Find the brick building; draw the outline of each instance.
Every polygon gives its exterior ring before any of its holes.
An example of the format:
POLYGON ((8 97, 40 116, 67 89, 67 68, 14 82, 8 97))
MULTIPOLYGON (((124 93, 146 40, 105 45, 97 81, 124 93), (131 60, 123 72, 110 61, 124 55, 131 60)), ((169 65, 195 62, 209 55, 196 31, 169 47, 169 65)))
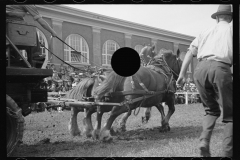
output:
MULTIPOLYGON (((61 39, 78 51, 80 51, 86 58, 81 57, 56 38, 50 38, 50 34, 38 24, 36 24, 39 29, 38 32, 40 38, 47 48, 62 59, 67 62, 75 66, 80 68, 87 65, 95 65, 109 67, 110 69, 110 59, 115 50, 122 47, 130 47, 138 51, 146 44, 156 43, 156 52, 158 52, 162 49, 171 49, 176 55, 178 48, 180 52, 180 58, 183 59, 190 44, 194 38, 194 37, 148 26, 127 21, 114 18, 93 13, 60 5, 37 5, 38 10, 43 17, 56 32, 61 39)), ((48 62, 59 66, 62 62, 52 55, 46 50, 42 48, 42 53, 46 55, 48 62)), ((197 62, 196 58, 194 58, 188 70, 188 74, 192 75, 197 62)), ((30 15, 26 20, 30 20, 30 15)))

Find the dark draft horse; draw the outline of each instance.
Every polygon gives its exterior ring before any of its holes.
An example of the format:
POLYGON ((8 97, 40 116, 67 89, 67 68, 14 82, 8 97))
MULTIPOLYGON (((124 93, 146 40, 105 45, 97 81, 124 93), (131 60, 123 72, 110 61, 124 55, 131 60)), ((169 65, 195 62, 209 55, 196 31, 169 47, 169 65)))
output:
MULTIPOLYGON (((151 97, 146 100, 142 100, 128 105, 122 106, 113 106, 110 115, 102 129, 101 128, 101 119, 102 115, 101 110, 104 109, 104 106, 97 106, 100 108, 100 112, 97 112, 97 125, 95 133, 95 137, 97 137, 104 141, 113 140, 110 131, 111 127, 115 119, 121 114, 127 112, 128 114, 122 118, 122 124, 125 125, 124 119, 126 120, 129 115, 131 114, 131 110, 136 109, 140 105, 148 108, 154 106, 158 109, 161 114, 161 130, 166 131, 170 130, 169 124, 169 120, 175 110, 174 102, 175 98, 174 92, 169 92, 168 88, 176 87, 169 87, 170 81, 174 79, 176 80, 181 68, 182 62, 171 50, 167 50, 162 53, 156 54, 154 52, 155 46, 146 46, 141 50, 141 54, 146 60, 146 57, 153 57, 153 61, 149 63, 152 67, 140 67, 136 74, 130 77, 122 77, 118 75, 114 72, 111 72, 101 85, 95 88, 93 92, 94 97, 95 101, 101 101, 107 93, 111 92, 124 91, 131 91, 142 90, 147 89, 148 91, 161 92, 160 94, 157 94, 151 97), (167 116, 165 116, 164 109, 160 102, 166 102, 169 108, 167 116), (159 73, 150 68, 158 65, 163 66, 160 69, 161 73, 159 73), (157 59, 161 59, 162 63, 158 63, 157 59)), ((130 101, 134 99, 143 96, 141 95, 132 95, 115 96, 114 102, 118 102, 119 103, 125 100, 130 101)), ((170 83, 175 83, 175 80, 170 83)))
MULTIPOLYGON (((83 124, 84 126, 82 135, 87 135, 85 136, 89 138, 92 137, 93 139, 97 139, 99 134, 99 130, 101 129, 101 123, 97 123, 101 120, 103 113, 111 111, 113 106, 106 105, 102 107, 96 120, 97 120, 95 127, 93 127, 91 118, 92 114, 96 112, 97 111, 97 107, 95 106, 91 106, 93 107, 83 109, 80 104, 80 106, 75 106, 71 107, 71 115, 68 126, 69 131, 72 136, 81 136, 81 132, 79 129, 77 120, 77 116, 79 112, 83 112, 83 110, 85 114, 83 120, 83 124)), ((96 87, 98 87, 102 82, 109 75, 109 71, 104 71, 105 76, 104 78, 100 78, 101 75, 99 75, 91 77, 84 78, 77 86, 68 92, 64 98, 68 98, 77 100, 81 101, 85 100, 90 101, 88 100, 93 101, 92 95, 96 87)), ((108 99, 110 100, 108 101, 115 102, 119 102, 119 98, 117 97, 113 97, 108 99)))

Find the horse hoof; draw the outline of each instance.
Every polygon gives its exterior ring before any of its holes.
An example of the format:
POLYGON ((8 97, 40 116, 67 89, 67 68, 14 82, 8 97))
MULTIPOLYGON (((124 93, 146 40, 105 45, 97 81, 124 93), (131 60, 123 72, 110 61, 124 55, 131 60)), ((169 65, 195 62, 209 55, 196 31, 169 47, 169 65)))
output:
POLYGON ((112 127, 110 130, 110 134, 113 135, 117 135, 118 134, 118 130, 115 131, 112 127))
POLYGON ((98 140, 99 138, 99 131, 95 130, 92 132, 92 137, 94 140, 98 140))
POLYGON ((74 137, 79 136, 81 136, 81 133, 79 132, 76 132, 72 133, 73 138, 74 137))
POLYGON ((87 139, 88 138, 91 138, 93 136, 90 134, 86 134, 87 139))
POLYGON ((170 131, 170 127, 168 126, 164 126, 166 127, 160 127, 159 132, 164 133, 170 131))
POLYGON ((104 142, 112 142, 113 140, 113 138, 111 137, 105 137, 101 140, 104 142))

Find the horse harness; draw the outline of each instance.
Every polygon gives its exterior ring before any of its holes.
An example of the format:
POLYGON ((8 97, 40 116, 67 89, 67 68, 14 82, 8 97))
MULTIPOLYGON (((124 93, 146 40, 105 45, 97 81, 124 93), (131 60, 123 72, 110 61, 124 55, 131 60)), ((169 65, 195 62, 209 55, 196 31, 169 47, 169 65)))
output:
MULTIPOLYGON (((151 63, 150 61, 146 67, 151 69, 156 72, 165 76, 165 81, 167 82, 167 79, 170 79, 169 82, 167 83, 167 87, 165 90, 159 91, 149 91, 147 88, 136 75, 131 76, 131 78, 132 90, 128 91, 122 91, 112 92, 108 94, 112 97, 115 96, 138 95, 142 95, 144 96, 140 97, 133 99, 126 100, 120 103, 121 106, 126 106, 128 110, 129 113, 131 110, 129 106, 129 105, 139 101, 144 100, 140 103, 139 108, 140 108, 144 101, 149 98, 157 95, 171 92, 171 93, 175 93, 175 91, 169 90, 169 88, 173 80, 173 73, 177 74, 168 66, 168 65, 165 60, 163 55, 162 54, 159 60, 153 59, 152 59, 151 63), (135 89, 135 85, 133 79, 134 76, 138 83, 143 89, 144 90, 133 90, 135 89), (155 65, 157 64, 151 65, 155 62, 159 63, 158 64, 158 66, 155 65), (161 68, 165 66, 165 70, 161 68), (170 77, 168 76, 166 75, 170 75, 170 77), (152 66, 154 67, 151 67, 152 66)), ((133 113, 136 115, 138 114, 140 109, 139 109, 137 114, 133 113)))

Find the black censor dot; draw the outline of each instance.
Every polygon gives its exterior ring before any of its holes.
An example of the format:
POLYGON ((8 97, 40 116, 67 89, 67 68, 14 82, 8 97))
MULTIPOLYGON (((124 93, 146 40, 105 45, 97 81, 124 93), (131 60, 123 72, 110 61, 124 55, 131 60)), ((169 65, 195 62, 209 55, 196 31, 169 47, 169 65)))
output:
POLYGON ((141 61, 140 58, 139 54, 133 49, 128 47, 123 47, 114 52, 113 56, 112 54, 111 63, 112 69, 119 75, 124 77, 128 77, 133 75, 139 70, 141 61))

